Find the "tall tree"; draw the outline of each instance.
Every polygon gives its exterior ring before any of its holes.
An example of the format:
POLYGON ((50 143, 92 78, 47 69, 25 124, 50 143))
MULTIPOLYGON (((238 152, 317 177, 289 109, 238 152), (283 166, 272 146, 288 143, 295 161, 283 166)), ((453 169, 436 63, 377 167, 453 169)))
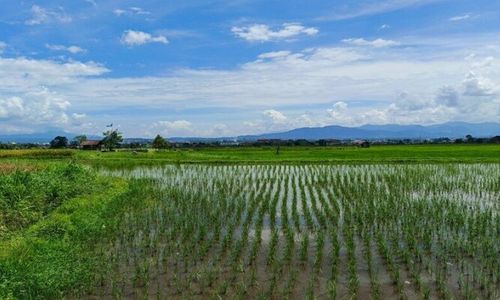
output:
POLYGON ((122 133, 118 132, 118 130, 109 130, 103 133, 104 137, 102 141, 103 144, 107 149, 111 151, 119 145, 123 140, 122 133))
POLYGON ((158 134, 153 141, 152 146, 156 149, 165 149, 169 147, 168 143, 165 138, 158 134))
POLYGON ((62 136, 56 136, 50 143, 50 147, 53 148, 66 148, 68 145, 68 140, 66 137, 62 136))

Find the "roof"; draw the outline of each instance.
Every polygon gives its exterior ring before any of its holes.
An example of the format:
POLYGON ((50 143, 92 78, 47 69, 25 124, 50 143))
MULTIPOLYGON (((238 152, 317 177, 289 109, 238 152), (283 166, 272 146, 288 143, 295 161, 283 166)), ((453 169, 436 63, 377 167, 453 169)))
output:
POLYGON ((353 144, 361 144, 368 143, 368 141, 364 140, 355 140, 354 142, 353 140, 353 144))
POLYGON ((96 146, 100 145, 101 141, 99 140, 86 140, 88 141, 84 141, 79 145, 84 146, 96 146))

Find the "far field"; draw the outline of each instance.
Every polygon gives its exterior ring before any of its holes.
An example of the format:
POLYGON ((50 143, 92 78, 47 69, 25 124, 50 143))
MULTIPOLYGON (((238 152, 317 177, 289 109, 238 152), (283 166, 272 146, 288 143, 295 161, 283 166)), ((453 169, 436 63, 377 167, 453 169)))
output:
POLYGON ((276 147, 211 147, 179 149, 156 151, 151 149, 147 152, 133 151, 102 152, 98 151, 61 150, 0 150, 0 159, 71 159, 84 163, 122 166, 133 165, 168 163, 256 163, 260 164, 293 163, 324 163, 328 164, 363 163, 474 163, 482 162, 500 163, 500 144, 489 144, 485 145, 404 145, 372 146, 368 148, 360 148, 351 146, 315 147, 281 147, 278 155, 276 147))
POLYGON ((281 147, 279 155, 274 147, 208 148, 139 152, 126 151, 108 152, 65 150, 26 150, 0 151, 0 299, 362 299, 500 299, 500 145, 423 145, 419 146, 373 146, 367 149, 348 147, 281 147))

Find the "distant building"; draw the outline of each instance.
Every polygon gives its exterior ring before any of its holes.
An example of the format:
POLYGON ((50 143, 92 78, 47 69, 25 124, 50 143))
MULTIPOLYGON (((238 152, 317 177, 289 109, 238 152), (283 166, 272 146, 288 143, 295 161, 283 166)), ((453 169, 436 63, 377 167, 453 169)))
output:
POLYGON ((83 141, 80 145, 80 149, 85 150, 97 150, 101 148, 102 144, 103 143, 99 140, 86 140, 88 141, 83 141))
POLYGON ((370 147, 370 143, 368 141, 362 140, 355 140, 357 141, 353 141, 353 145, 354 145, 358 147, 364 148, 368 148, 370 147))
POLYGON ((337 146, 342 144, 342 141, 337 139, 321 139, 317 141, 317 144, 321 146, 337 146))

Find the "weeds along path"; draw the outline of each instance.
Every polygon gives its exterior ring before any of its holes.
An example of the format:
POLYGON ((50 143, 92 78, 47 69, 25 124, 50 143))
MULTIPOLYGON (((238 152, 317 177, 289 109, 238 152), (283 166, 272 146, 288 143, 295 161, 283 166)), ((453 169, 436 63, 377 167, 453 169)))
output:
POLYGON ((103 268, 102 281, 92 295, 105 298, 160 298, 187 299, 194 298, 255 299, 368 299, 439 299, 464 298, 499 299, 500 247, 500 166, 496 164, 455 165, 363 165, 341 166, 302 165, 220 166, 186 165, 142 168, 126 171, 108 171, 104 175, 153 180, 156 185, 157 201, 124 215, 118 227, 118 234, 106 249, 109 265, 103 268))

